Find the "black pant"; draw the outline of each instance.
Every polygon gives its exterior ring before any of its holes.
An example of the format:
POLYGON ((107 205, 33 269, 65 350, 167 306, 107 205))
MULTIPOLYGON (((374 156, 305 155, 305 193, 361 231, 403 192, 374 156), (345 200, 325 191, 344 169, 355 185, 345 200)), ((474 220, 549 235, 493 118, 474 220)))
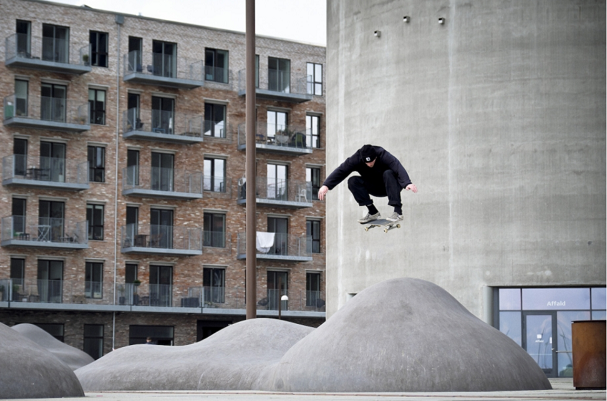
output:
POLYGON ((386 170, 383 174, 383 181, 377 180, 377 182, 368 182, 359 176, 353 176, 348 179, 348 187, 349 189, 360 206, 368 206, 374 203, 369 196, 371 195, 378 197, 388 197, 388 205, 400 208, 402 207, 400 192, 402 191, 402 188, 398 182, 396 175, 392 170, 386 170))

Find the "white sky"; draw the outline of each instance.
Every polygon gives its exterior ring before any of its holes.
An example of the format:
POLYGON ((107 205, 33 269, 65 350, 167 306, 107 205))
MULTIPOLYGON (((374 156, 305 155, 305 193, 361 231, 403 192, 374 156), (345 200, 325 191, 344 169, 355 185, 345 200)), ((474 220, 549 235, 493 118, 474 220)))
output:
MULTIPOLYGON (((75 5, 85 5, 97 9, 119 12, 148 17, 244 32, 245 28, 246 0, 53 0, 53 2, 75 5)), ((256 34, 281 38, 319 45, 326 46, 326 0, 256 0, 256 34)))

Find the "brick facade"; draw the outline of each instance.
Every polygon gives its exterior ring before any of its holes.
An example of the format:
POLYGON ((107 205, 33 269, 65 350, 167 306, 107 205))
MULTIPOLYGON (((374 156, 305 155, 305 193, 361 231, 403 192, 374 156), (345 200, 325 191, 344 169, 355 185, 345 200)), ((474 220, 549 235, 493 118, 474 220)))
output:
MULTIPOLYGON (((244 176, 245 151, 238 149, 238 130, 245 122, 245 96, 239 96, 239 72, 245 68, 245 34, 128 15, 118 25, 115 13, 30 0, 0 0, 2 39, 14 34, 17 20, 30 21, 32 41, 41 40, 43 23, 69 28, 70 63, 76 50, 88 44, 90 30, 108 33, 108 68, 92 66, 92 71, 78 75, 52 71, 48 69, 6 66, 7 47, 0 47, 0 97, 5 98, 15 94, 15 79, 28 81, 28 101, 34 106, 43 83, 67 86, 67 102, 86 105, 90 88, 106 90, 105 125, 91 124, 89 130, 75 133, 7 124, 0 125, 0 134, 5 145, 0 152, 2 158, 13 155, 15 138, 27 139, 27 161, 40 158, 41 141, 65 144, 66 161, 87 162, 87 146, 99 146, 105 148, 105 182, 89 182, 89 189, 78 191, 23 185, 3 185, 0 191, 0 217, 12 216, 14 199, 25 199, 27 221, 32 224, 38 218, 41 200, 63 203, 65 222, 81 222, 87 219, 87 204, 100 204, 104 206, 103 240, 89 240, 87 249, 68 249, 10 244, 0 247, 0 280, 11 279, 11 258, 25 259, 25 281, 40 279, 39 260, 59 260, 63 262, 61 301, 52 309, 42 309, 44 303, 38 298, 8 302, 8 290, 0 306, 0 322, 10 325, 26 322, 65 324, 65 343, 82 348, 82 324, 104 324, 104 351, 127 345, 129 340, 128 326, 134 324, 175 326, 174 345, 183 345, 197 341, 197 321, 216 320, 234 322, 244 319, 245 261, 237 258, 237 235, 245 232, 245 206, 237 204, 239 179, 244 176), (129 37, 142 38, 144 58, 152 54, 153 41, 177 43, 177 59, 205 61, 205 48, 229 51, 229 83, 206 82, 200 88, 184 89, 124 81, 124 62, 129 46, 129 37), (174 156, 174 170, 204 173, 204 156, 226 159, 227 193, 204 192, 202 199, 185 200, 168 197, 126 196, 122 194, 128 150, 138 150, 141 171, 151 166, 152 153, 168 153, 174 156), (179 256, 169 253, 123 253, 122 231, 126 223, 127 206, 138 207, 139 226, 151 225, 151 210, 172 210, 174 231, 203 227, 204 211, 218 212, 225 215, 226 248, 204 247, 201 256, 179 256), (204 117, 205 102, 226 105, 227 140, 205 137, 202 143, 187 144, 123 138, 129 93, 139 95, 141 112, 152 110, 152 96, 174 99, 175 125, 178 118, 204 117), (158 310, 125 311, 111 307, 118 304, 120 285, 125 283, 126 263, 137 264, 137 276, 144 288, 150 281, 150 266, 172 266, 172 307, 169 314, 158 310), (188 290, 203 287, 203 265, 225 269, 225 299, 233 305, 230 314, 184 313, 177 310, 179 298, 188 297, 188 290), (65 295, 84 293, 85 267, 87 261, 103 263, 103 298, 85 299, 82 305, 65 295)), ((306 127, 306 115, 320 116, 320 146, 302 156, 283 152, 267 153, 257 150, 257 175, 265 178, 267 162, 288 166, 288 180, 305 183, 307 165, 321 169, 321 183, 325 173, 325 95, 300 103, 257 98, 257 122, 266 123, 266 110, 287 112, 289 126, 306 127)), ((321 296, 324 300, 325 240, 322 234, 320 253, 313 253, 311 261, 257 260, 258 300, 266 297, 268 271, 288 271, 289 307, 301 313, 287 313, 287 319, 316 327, 324 321, 324 314, 312 313, 305 305, 307 271, 321 272, 321 296)), ((267 79, 269 57, 289 59, 291 82, 306 75, 306 63, 322 64, 325 76, 325 48, 260 36, 256 43, 260 79, 267 79)), ((306 222, 311 219, 323 221, 325 214, 324 202, 313 201, 311 207, 257 206, 257 231, 267 231, 268 216, 287 217, 290 237, 307 236, 306 222)))

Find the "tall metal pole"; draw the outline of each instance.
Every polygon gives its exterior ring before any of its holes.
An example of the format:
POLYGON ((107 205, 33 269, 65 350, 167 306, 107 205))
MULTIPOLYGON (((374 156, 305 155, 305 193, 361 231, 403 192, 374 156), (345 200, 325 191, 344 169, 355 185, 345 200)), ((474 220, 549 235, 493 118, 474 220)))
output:
POLYGON ((255 0, 246 0, 246 173, 246 272, 246 319, 256 319, 256 174, 255 167, 256 163, 255 126, 256 122, 255 109, 256 98, 255 77, 255 0))

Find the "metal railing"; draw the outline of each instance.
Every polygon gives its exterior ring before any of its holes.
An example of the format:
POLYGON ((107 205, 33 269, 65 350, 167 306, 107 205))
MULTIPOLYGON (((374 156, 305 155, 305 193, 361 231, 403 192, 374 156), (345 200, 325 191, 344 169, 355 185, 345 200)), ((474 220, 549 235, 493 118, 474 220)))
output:
POLYGON ((223 248, 227 248, 229 242, 229 238, 225 231, 203 231, 203 247, 223 248))
POLYGON ((203 190, 203 174, 200 172, 193 172, 177 169, 154 167, 131 166, 123 169, 122 186, 124 190, 134 189, 160 191, 181 193, 198 194, 202 194, 203 190))
POLYGON ((189 128, 193 131, 202 133, 205 139, 216 139, 231 140, 232 135, 229 130, 229 127, 226 121, 219 121, 205 120, 200 115, 199 117, 195 117, 189 120, 189 128))
POLYGON ((141 51, 136 50, 124 55, 124 76, 135 73, 145 74, 147 75, 168 78, 183 79, 197 81, 204 81, 204 64, 203 60, 195 60, 178 57, 171 55, 155 53, 144 53, 141 51))
POLYGON ((89 124, 89 108, 88 103, 82 103, 62 98, 57 98, 42 96, 35 96, 28 99, 17 98, 14 94, 4 98, 4 121, 16 117, 44 121, 84 125, 89 124))
POLYGON ((129 224, 121 227, 121 244, 122 248, 131 248, 133 247, 142 248, 174 250, 196 250, 201 251, 203 243, 202 229, 174 226, 158 225, 129 224))
MULTIPOLYGON (((280 179, 269 177, 256 177, 256 198, 259 200, 266 200, 292 202, 303 202, 312 203, 311 192, 311 183, 280 179)), ((238 200, 246 199, 246 181, 239 186, 238 195, 238 200)))
MULTIPOLYGON (((312 256, 311 251, 312 247, 311 246, 312 236, 305 236, 297 237, 289 234, 281 233, 274 233, 274 240, 271 247, 264 247, 256 244, 257 249, 256 254, 287 256, 310 257, 312 256)), ((246 254, 246 236, 244 232, 237 233, 237 254, 246 254)))
MULTIPOLYGON (((313 140, 311 130, 307 130, 303 127, 257 122, 255 129, 255 140, 256 144, 269 145, 285 148, 286 151, 288 148, 301 149, 307 149, 312 148, 313 140)), ((238 145, 246 145, 246 124, 243 123, 238 126, 238 145)))
POLYGON ((211 176, 205 175, 203 182, 203 188, 205 192, 212 192, 214 193, 230 195, 231 191, 231 179, 224 177, 215 176, 211 176))
POLYGON ((18 178, 35 181, 44 181, 60 183, 88 184, 88 161, 80 162, 68 159, 61 158, 41 157, 29 157, 26 155, 11 155, 3 158, 2 167, 3 165, 2 177, 4 181, 13 178, 18 178))
POLYGON ((2 230, 1 241, 15 240, 35 242, 67 243, 78 244, 88 244, 88 221, 74 222, 60 218, 56 218, 42 217, 34 218, 26 216, 6 216, 1 219, 2 230), (32 224, 31 220, 38 221, 32 224))
POLYGON ((134 131, 170 135, 185 136, 198 138, 202 138, 203 134, 203 126, 197 122, 203 117, 194 117, 169 111, 153 110, 139 110, 135 108, 131 108, 123 113, 123 118, 122 122, 123 128, 123 133, 128 133, 134 131))
MULTIPOLYGON (((304 95, 308 95, 308 79, 306 75, 292 78, 290 73, 278 71, 267 71, 267 74, 263 73, 260 70, 259 85, 255 88, 262 90, 266 90, 271 92, 297 94, 304 95)), ((246 91, 246 70, 244 69, 238 72, 238 87, 239 91, 246 91)))
POLYGON ((230 70, 225 68, 210 66, 206 64, 204 68, 205 72, 205 80, 208 81, 226 84, 228 84, 229 80, 230 70))
POLYGON ((70 47, 68 41, 64 39, 60 39, 44 37, 36 37, 26 34, 16 33, 9 36, 5 39, 5 62, 16 57, 35 60, 37 59, 59 63, 86 66, 90 65, 91 47, 89 43, 82 46, 70 47))

